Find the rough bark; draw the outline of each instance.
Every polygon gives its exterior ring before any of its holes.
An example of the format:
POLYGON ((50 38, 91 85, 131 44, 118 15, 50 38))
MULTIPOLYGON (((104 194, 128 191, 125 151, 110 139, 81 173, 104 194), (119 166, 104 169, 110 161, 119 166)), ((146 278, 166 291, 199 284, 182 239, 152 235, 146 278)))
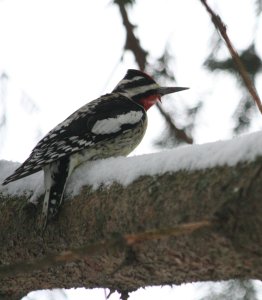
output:
POLYGON ((232 167, 227 166, 191 172, 182 171, 153 177, 147 176, 141 177, 127 187, 114 184, 109 188, 102 188, 93 192, 89 187, 83 188, 81 194, 65 202, 58 219, 50 224, 42 237, 37 229, 39 208, 33 213, 24 208, 26 201, 24 197, 8 199, 1 196, 0 207, 0 299, 18 299, 33 290, 59 288, 86 287, 86 288, 105 287, 122 292, 123 296, 137 288, 152 285, 179 284, 188 282, 226 280, 231 278, 252 279, 262 279, 262 157, 252 162, 239 164, 232 167))

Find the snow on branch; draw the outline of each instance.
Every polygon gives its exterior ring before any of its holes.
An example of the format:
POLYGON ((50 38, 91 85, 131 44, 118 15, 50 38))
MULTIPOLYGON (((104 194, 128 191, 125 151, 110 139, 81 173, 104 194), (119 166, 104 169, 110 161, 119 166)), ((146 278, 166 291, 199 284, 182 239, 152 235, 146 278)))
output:
MULTIPOLYGON (((37 224, 41 206, 32 214, 25 208, 30 194, 41 185, 41 173, 1 188, 0 197, 0 294, 3 299, 19 299, 30 291, 38 289, 84 287, 105 287, 126 294, 140 287, 151 285, 176 284, 190 282, 236 278, 262 279, 262 201, 262 133, 258 132, 228 141, 183 147, 161 153, 125 158, 115 158, 94 162, 81 166, 73 175, 67 191, 67 197, 71 201, 65 201, 57 220, 49 224, 43 237, 39 232, 37 224)), ((8 162, 1 162, 1 180, 17 166, 8 162)))
MULTIPOLYGON (((67 194, 77 195, 81 190, 82 187, 87 185, 91 186, 95 189, 102 185, 109 186, 114 182, 127 186, 140 177, 148 175, 151 176, 164 174, 170 172, 201 170, 218 166, 233 166, 240 162, 253 161, 257 157, 262 155, 262 132, 257 132, 250 134, 241 136, 225 141, 221 141, 199 145, 183 146, 170 150, 158 153, 135 156, 127 158, 123 157, 112 158, 85 163, 75 171, 70 180, 67 190, 67 194)), ((0 192, 4 195, 13 195, 20 196, 25 194, 30 195, 34 190, 33 201, 44 192, 43 185, 43 176, 40 172, 23 179, 13 182, 6 186, 0 186, 0 192)), ((0 183, 17 168, 20 164, 4 161, 0 161, 0 183)))

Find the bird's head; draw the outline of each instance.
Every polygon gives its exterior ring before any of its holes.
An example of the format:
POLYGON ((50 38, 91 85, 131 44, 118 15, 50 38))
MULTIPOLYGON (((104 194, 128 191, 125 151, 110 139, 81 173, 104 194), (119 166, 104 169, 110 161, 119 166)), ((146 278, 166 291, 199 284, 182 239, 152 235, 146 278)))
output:
POLYGON ((162 87, 155 82, 152 77, 145 73, 139 70, 129 69, 126 74, 124 78, 120 81, 113 91, 113 92, 117 92, 122 93, 144 107, 145 110, 147 110, 153 105, 157 103, 157 101, 161 101, 161 97, 167 94, 173 93, 189 89, 184 87, 162 87))

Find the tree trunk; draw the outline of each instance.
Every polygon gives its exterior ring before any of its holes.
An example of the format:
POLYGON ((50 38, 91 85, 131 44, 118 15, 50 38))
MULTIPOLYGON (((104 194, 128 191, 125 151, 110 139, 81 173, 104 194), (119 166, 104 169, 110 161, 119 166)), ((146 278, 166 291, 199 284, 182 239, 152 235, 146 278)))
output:
POLYGON ((106 287, 120 292, 124 295, 141 287, 153 285, 176 284, 191 282, 225 280, 235 278, 248 279, 262 279, 262 175, 262 158, 258 157, 254 162, 242 163, 232 167, 225 166, 190 172, 183 171, 156 176, 143 176, 125 188, 117 184, 94 191, 89 187, 83 188, 80 194, 64 204, 58 219, 49 224, 43 237, 38 229, 40 207, 33 213, 26 204, 26 198, 10 198, 0 197, 0 299, 18 299, 33 290, 44 289, 82 287, 90 288, 99 287, 106 287))

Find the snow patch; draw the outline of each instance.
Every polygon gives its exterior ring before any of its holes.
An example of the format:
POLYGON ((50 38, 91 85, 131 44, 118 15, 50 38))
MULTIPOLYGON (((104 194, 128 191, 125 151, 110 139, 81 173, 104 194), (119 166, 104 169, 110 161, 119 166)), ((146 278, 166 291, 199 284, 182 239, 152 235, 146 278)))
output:
MULTIPOLYGON (((233 166, 240 162, 255 160, 257 156, 262 156, 262 131, 239 137, 226 141, 221 141, 200 145, 184 146, 158 153, 129 157, 130 158, 122 157, 112 158, 84 163, 74 171, 69 181, 67 189, 67 193, 78 194, 84 185, 90 185, 95 189, 102 185, 109 185, 116 182, 124 186, 128 185, 141 176, 146 175, 160 175, 169 172, 176 172, 180 170, 185 170, 189 171, 209 168, 226 165, 233 166)), ((43 185, 43 172, 38 173, 11 183, 5 186, 0 186, 0 193, 6 194, 17 195, 28 193, 28 191, 36 191, 38 195, 44 192, 43 185)), ((17 168, 19 164, 6 161, 0 161, 0 183, 17 168)), ((34 192, 34 199, 36 197, 34 192)))
POLYGON ((231 166, 235 165, 239 162, 248 161, 252 161, 258 156, 262 155, 262 131, 239 137, 226 141, 220 141, 201 145, 183 146, 170 150, 158 153, 135 156, 127 158, 123 157, 112 158, 90 162, 83 164, 73 173, 67 190, 75 194, 79 193, 83 185, 91 185, 94 189, 98 188, 101 184, 108 185, 116 182, 124 186, 128 185, 141 176, 148 175, 160 175, 169 172, 176 172, 180 170, 185 170, 189 171, 209 168, 226 165, 231 166))
POLYGON ((44 193, 43 173, 42 171, 10 183, 4 186, 1 184, 7 176, 11 175, 20 165, 20 163, 8 161, 0 160, 0 195, 22 196, 24 195, 28 197, 33 196, 30 198, 30 202, 36 202, 40 195, 44 193))

